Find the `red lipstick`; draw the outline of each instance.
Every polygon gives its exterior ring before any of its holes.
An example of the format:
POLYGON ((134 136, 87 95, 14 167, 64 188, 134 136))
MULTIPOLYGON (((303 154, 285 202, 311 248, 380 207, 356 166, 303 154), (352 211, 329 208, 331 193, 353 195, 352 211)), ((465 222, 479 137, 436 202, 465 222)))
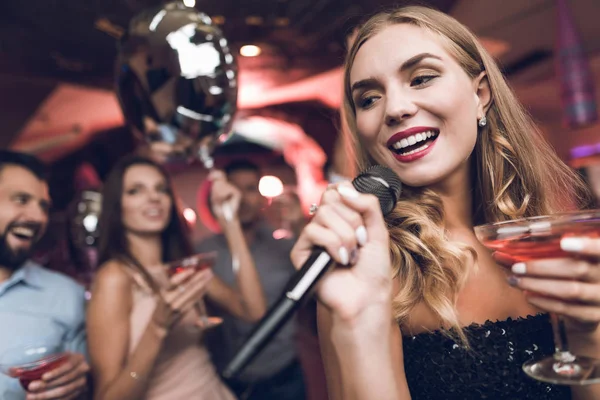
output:
MULTIPOLYGON (((388 147, 398 161, 406 163, 415 161, 427 155, 432 149, 436 141, 440 131, 437 128, 420 126, 406 129, 393 135, 387 142, 388 147), (432 141, 428 139, 416 148, 425 147, 415 152, 414 150, 406 154, 399 153, 394 147, 394 145, 401 141, 419 133, 423 133, 426 132, 433 132, 436 136, 432 141)), ((412 144, 416 145, 417 143, 412 144)))

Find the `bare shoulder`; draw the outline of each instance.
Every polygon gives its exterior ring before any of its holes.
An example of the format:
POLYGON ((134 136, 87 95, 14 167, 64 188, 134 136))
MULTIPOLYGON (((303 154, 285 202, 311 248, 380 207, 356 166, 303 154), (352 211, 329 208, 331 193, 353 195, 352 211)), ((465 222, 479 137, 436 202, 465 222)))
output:
POLYGON ((130 290, 133 283, 131 276, 125 271, 123 264, 116 260, 110 260, 99 267, 94 282, 95 289, 109 288, 112 290, 130 290))
POLYGON ((89 306, 89 315, 100 316, 103 320, 109 317, 116 317, 117 315, 126 316, 131 310, 132 304, 132 294, 133 280, 125 270, 122 264, 117 261, 112 260, 100 265, 92 286, 92 294, 89 306))

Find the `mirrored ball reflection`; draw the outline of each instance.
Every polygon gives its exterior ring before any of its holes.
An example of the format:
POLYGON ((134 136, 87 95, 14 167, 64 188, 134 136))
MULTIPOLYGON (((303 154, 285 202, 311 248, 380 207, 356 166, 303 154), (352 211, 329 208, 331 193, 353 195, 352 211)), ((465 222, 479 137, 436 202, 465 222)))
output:
POLYGON ((213 24, 209 16, 179 2, 173 2, 141 13, 132 19, 127 33, 120 42, 117 66, 117 92, 124 115, 135 134, 149 143, 152 148, 167 155, 171 158, 207 156, 218 143, 224 141, 230 133, 237 102, 237 67, 227 41, 218 27, 213 24))

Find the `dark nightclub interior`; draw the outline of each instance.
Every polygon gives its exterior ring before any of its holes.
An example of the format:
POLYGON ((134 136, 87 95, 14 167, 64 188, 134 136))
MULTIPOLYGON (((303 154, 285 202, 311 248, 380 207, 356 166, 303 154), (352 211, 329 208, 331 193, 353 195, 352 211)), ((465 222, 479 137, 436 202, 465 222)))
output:
POLYGON ((596 0, 101 0, 4 1, 0 8, 0 186, 0 220, 0 399, 386 400, 423 399, 600 399, 600 213, 595 210, 600 199, 600 1, 596 0), (248 343, 293 299, 288 322, 276 328, 241 372, 227 376, 227 364, 248 343), (388 166, 392 176, 369 174, 394 201, 387 216, 377 191, 347 184, 367 165, 388 166), (25 359, 23 346, 42 343, 57 331, 65 358, 25 359), (22 187, 31 177, 40 187, 16 207, 9 172, 22 187), (18 375, 41 366, 61 373, 64 379, 18 375), (551 262, 566 259, 575 266, 568 275, 551 262), (38 279, 45 289, 34 295, 21 294, 38 279), (66 293, 83 293, 80 311, 66 293), (37 175, 36 160, 17 156, 28 154, 42 162, 46 173, 37 175), (516 299, 506 303, 483 300, 489 296, 516 299), (377 312, 393 314, 392 328, 377 312), (351 268, 326 274, 334 264, 351 268), (370 263, 384 266, 367 274, 370 263), (378 196, 380 203, 370 201, 364 193, 378 196))

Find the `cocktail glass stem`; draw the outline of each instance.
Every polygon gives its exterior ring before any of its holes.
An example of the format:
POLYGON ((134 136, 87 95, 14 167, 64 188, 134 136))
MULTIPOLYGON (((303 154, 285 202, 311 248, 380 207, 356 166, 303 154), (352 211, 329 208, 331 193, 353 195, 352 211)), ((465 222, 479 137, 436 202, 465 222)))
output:
POLYGON ((553 356, 556 362, 552 367, 557 374, 569 376, 579 374, 581 369, 575 362, 577 357, 569 351, 569 349, 566 326, 564 318, 552 312, 551 317, 555 347, 555 352, 553 356))

